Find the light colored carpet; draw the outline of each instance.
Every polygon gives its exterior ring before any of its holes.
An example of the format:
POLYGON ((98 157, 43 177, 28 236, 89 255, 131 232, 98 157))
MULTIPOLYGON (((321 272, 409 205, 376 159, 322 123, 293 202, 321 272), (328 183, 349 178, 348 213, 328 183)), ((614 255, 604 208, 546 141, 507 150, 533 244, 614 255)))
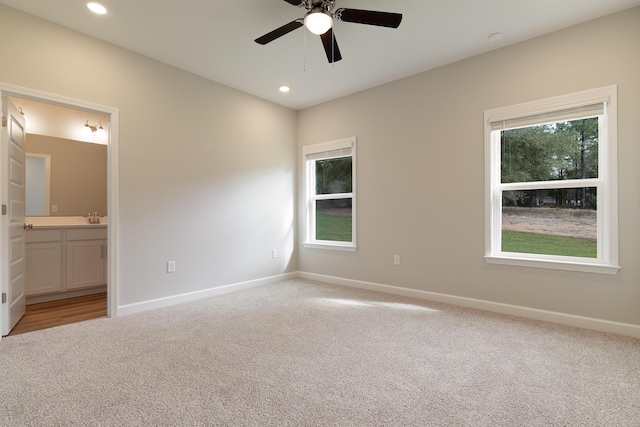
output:
POLYGON ((293 280, 115 319, 101 319, 5 338, 0 342, 0 426, 92 426, 157 425, 298 426, 640 426, 640 340, 384 294, 300 280, 293 280))

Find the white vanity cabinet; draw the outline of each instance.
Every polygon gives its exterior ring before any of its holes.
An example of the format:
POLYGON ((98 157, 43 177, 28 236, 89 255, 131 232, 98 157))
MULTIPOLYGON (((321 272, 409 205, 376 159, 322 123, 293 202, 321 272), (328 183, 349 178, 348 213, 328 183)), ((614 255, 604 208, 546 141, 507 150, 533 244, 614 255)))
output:
POLYGON ((26 242, 25 249, 26 259, 25 288, 27 297, 39 298, 38 302, 49 294, 56 298, 64 296, 77 296, 79 292, 106 285, 107 255, 107 226, 83 227, 68 227, 45 227, 26 230, 25 235, 26 242))
POLYGON ((102 285, 106 284, 106 257, 107 233, 106 228, 99 228, 95 229, 67 229, 66 234, 66 290, 72 290, 102 285))
POLYGON ((25 254, 26 258, 25 281, 25 292, 26 296, 46 293, 59 292, 63 290, 63 250, 62 252, 64 230, 58 229, 32 229, 25 232, 25 254))

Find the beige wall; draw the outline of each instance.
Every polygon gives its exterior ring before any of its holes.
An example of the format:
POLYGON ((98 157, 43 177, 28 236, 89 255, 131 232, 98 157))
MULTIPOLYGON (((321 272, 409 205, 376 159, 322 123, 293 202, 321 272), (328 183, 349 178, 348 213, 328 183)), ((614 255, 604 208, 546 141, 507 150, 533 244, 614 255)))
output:
POLYGON ((268 277, 297 269, 294 247, 295 145, 296 112, 238 91, 4 6, 0 6, 0 39, 7 41, 0 63, 0 82, 16 85, 118 108, 119 112, 119 239, 118 304, 124 305, 268 277), (176 273, 165 273, 167 260, 176 260, 176 273), (278 249, 278 259, 271 258, 271 249, 278 249))
POLYGON ((50 216, 78 216, 85 215, 89 212, 97 212, 102 216, 106 215, 107 209, 107 147, 104 145, 88 143, 53 137, 31 134, 27 134, 26 149, 27 153, 47 154, 51 155, 51 191, 50 204, 58 207, 58 213, 51 212, 50 216))
MULTIPOLYGON (((454 295, 640 325, 640 200, 638 196, 640 143, 640 7, 627 11, 475 57, 302 111, 298 121, 298 163, 302 164, 301 146, 353 136, 357 137, 358 251, 354 253, 299 248, 299 267, 301 271, 454 295), (494 265, 487 265, 484 260, 483 110, 609 85, 618 84, 618 104, 620 264, 622 268, 616 276, 494 265), (393 254, 401 254, 402 266, 393 266, 393 254)), ((302 177, 299 173, 299 220, 302 225, 302 177)))

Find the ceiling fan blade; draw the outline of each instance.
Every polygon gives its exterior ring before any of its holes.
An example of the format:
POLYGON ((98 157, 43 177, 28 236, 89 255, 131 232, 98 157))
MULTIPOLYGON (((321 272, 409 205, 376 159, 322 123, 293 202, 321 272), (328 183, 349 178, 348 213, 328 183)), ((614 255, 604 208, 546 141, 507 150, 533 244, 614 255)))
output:
POLYGON ((394 28, 398 28, 402 20, 402 14, 397 13, 383 12, 366 10, 343 8, 335 10, 334 17, 337 19, 346 22, 365 24, 379 26, 394 28))
POLYGON ((274 30, 254 40, 259 44, 264 45, 302 26, 303 26, 303 19, 297 19, 274 30))
POLYGON ((341 60, 342 58, 337 42, 333 33, 332 29, 330 29, 320 36, 324 47, 327 58, 330 64, 341 60))
POLYGON ((301 0, 284 0, 288 3, 295 6, 303 6, 304 4, 305 3, 301 0))

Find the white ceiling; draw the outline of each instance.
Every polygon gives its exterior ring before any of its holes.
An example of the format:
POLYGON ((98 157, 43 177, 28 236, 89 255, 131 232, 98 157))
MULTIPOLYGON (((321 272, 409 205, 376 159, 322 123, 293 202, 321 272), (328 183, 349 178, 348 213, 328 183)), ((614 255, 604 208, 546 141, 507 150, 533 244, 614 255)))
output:
POLYGON ((209 79, 294 109, 304 108, 498 48, 639 5, 640 0, 336 0, 336 7, 342 7, 403 13, 403 21, 398 29, 394 29, 342 22, 335 22, 334 30, 343 58, 333 65, 328 64, 320 39, 301 28, 264 46, 255 43, 253 39, 304 15, 305 10, 281 0, 101 0, 110 12, 102 17, 87 11, 84 0, 0 0, 4 4, 131 50, 209 79), (505 34, 499 42, 489 42, 487 35, 500 30, 505 34), (281 94, 277 89, 283 83, 293 88, 288 94, 281 94))

